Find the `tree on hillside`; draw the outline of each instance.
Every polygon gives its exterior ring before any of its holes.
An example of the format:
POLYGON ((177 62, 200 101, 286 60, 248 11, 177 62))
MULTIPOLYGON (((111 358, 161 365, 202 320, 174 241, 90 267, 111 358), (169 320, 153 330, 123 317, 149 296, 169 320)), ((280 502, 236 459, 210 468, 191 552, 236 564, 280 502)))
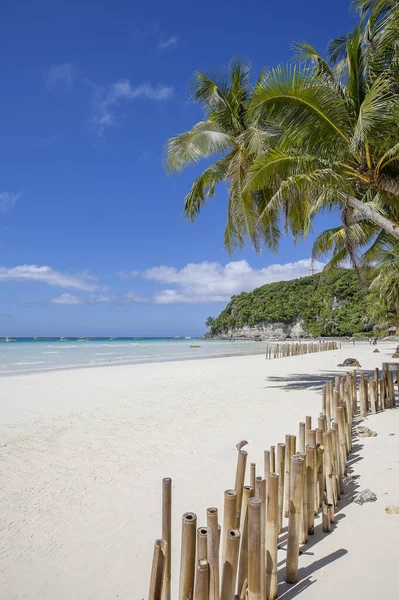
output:
POLYGON ((213 323, 214 323, 215 319, 212 317, 210 316, 206 319, 205 323, 206 327, 211 328, 213 323))

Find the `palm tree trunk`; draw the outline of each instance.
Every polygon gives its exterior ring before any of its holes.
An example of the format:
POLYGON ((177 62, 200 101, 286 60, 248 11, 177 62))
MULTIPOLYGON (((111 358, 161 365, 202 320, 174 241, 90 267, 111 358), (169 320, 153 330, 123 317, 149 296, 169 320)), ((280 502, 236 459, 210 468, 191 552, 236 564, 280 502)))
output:
POLYGON ((399 196, 399 182, 397 179, 383 175, 382 175, 377 179, 376 186, 377 188, 394 195, 399 196))
POLYGON ((351 196, 346 196, 346 200, 349 205, 359 213, 382 228, 388 233, 397 239, 399 239, 399 227, 391 221, 383 216, 376 210, 368 204, 363 202, 356 198, 351 196))

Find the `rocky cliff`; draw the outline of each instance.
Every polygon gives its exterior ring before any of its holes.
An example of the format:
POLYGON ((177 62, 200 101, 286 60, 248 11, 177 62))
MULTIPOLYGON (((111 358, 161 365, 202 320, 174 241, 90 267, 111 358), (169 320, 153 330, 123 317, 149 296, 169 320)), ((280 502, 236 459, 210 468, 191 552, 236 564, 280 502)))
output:
POLYGON ((218 339, 255 339, 260 340, 274 338, 283 339, 290 337, 350 336, 359 332, 367 331, 366 289, 359 284, 354 272, 350 269, 337 269, 332 272, 318 274, 304 278, 267 284, 248 293, 244 292, 231 298, 231 300, 217 317, 207 319, 210 331, 207 337, 218 339))

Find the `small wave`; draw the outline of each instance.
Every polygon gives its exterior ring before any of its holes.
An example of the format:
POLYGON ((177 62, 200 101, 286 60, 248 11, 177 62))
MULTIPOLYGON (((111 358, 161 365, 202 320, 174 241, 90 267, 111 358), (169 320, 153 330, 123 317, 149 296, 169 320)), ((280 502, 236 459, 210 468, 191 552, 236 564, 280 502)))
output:
POLYGON ((51 355, 58 354, 58 351, 53 351, 49 352, 44 352, 45 355, 51 355))
POLYGON ((95 356, 111 356, 115 354, 113 352, 109 352, 107 353, 97 353, 93 355, 95 356))
POLYGON ((45 362, 43 361, 35 361, 33 362, 24 362, 12 363, 12 365, 17 366, 31 365, 42 364, 45 362))

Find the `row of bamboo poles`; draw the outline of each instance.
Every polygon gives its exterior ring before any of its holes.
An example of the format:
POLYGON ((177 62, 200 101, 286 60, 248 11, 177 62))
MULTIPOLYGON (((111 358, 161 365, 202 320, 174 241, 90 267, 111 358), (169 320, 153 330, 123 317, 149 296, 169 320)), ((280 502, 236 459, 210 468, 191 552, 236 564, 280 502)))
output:
MULTIPOLYGON (((355 371, 326 382, 322 390, 321 412, 315 421, 308 414, 300 424, 297 435, 286 434, 284 442, 264 451, 264 463, 260 473, 254 463, 250 463, 248 484, 245 485, 248 453, 238 444, 238 454, 234 488, 225 490, 222 526, 219 525, 219 511, 216 507, 207 508, 207 526, 197 527, 197 515, 193 512, 185 513, 182 518, 182 527, 178 600, 275 600, 278 596, 278 564, 277 557, 279 536, 282 532, 284 519, 288 517, 288 534, 286 546, 285 581, 291 584, 297 582, 300 545, 307 544, 308 536, 314 535, 315 517, 321 512, 322 532, 329 532, 344 488, 343 482, 347 471, 348 457, 352 449, 352 427, 355 414, 363 415, 394 407, 395 399, 392 372, 375 370, 373 378, 362 373, 358 379, 355 371)), ((169 477, 162 480, 162 537, 155 542, 148 600, 171 600, 171 536, 172 482, 169 477)))
POLYGON ((341 348, 341 342, 336 341, 335 341, 303 342, 268 344, 266 346, 266 360, 271 359, 294 356, 319 352, 330 350, 336 350, 341 348))

